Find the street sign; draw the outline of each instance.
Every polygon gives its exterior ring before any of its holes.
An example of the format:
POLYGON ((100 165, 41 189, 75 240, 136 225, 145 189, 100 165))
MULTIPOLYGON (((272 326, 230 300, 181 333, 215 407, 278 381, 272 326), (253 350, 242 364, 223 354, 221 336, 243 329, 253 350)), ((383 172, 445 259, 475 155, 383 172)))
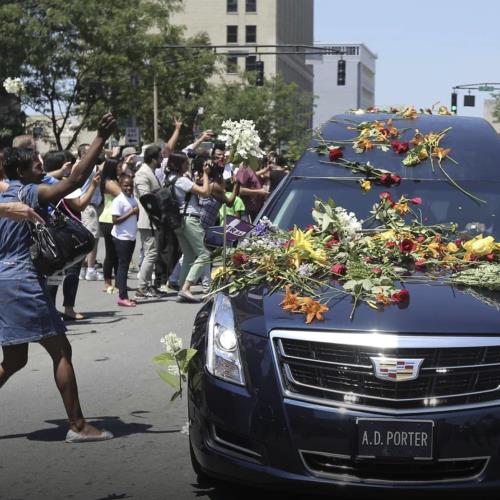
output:
POLYGON ((495 87, 487 85, 480 85, 478 88, 479 91, 491 92, 495 90, 495 87))
POLYGON ((126 145, 130 145, 135 146, 139 145, 140 139, 140 129, 137 127, 127 127, 125 133, 125 141, 126 145))

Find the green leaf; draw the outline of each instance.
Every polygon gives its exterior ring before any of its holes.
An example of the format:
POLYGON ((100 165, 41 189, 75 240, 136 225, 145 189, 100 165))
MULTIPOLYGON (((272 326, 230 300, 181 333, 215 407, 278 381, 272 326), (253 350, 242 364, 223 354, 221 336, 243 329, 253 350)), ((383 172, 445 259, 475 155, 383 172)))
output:
POLYGON ((173 375, 165 371, 159 369, 158 373, 161 379, 167 383, 169 385, 174 388, 174 389, 179 387, 179 377, 175 375, 173 375))
POLYGON ((190 348, 185 348, 187 349, 183 349, 178 353, 177 357, 181 370, 181 372, 186 372, 188 368, 189 364, 191 360, 197 352, 197 350, 190 348))
POLYGON ((163 353, 159 355, 158 355, 153 358, 153 362, 157 364, 161 364, 167 366, 171 366, 172 364, 176 364, 174 355, 170 353, 163 353))

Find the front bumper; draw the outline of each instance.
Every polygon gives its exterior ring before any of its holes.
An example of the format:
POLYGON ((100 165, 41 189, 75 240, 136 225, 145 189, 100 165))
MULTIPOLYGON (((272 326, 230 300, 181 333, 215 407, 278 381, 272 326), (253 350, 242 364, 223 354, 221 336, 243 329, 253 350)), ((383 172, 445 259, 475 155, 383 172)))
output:
MULTIPOLYGON (((414 461, 406 463, 417 471, 412 480, 401 480, 399 476, 391 478, 391 470, 405 468, 406 464, 377 461, 375 470, 387 469, 383 479, 370 477, 369 472, 361 475, 351 468, 342 474, 337 467, 333 472, 327 467, 317 467, 317 463, 305 460, 306 456, 330 457, 341 466, 352 465, 357 453, 358 440, 356 418, 381 418, 379 414, 328 407, 307 402, 283 398, 271 358, 267 354, 258 361, 258 372, 261 378, 257 382, 250 366, 250 390, 216 379, 205 371, 202 356, 198 357, 190 377, 189 398, 190 437, 196 459, 204 470, 210 475, 229 480, 252 484, 271 489, 283 489, 331 492, 335 488, 355 492, 362 490, 364 495, 384 489, 409 492, 414 491, 438 490, 454 492, 475 489, 500 489, 500 407, 493 407, 401 417, 411 419, 432 420, 434 424, 434 456, 431 464, 435 474, 419 473, 419 464, 414 461), (450 462, 471 465, 458 478, 448 466, 450 462), (442 472, 437 479, 435 472, 438 467, 442 472)), ((257 349, 262 354, 265 350, 257 349)))

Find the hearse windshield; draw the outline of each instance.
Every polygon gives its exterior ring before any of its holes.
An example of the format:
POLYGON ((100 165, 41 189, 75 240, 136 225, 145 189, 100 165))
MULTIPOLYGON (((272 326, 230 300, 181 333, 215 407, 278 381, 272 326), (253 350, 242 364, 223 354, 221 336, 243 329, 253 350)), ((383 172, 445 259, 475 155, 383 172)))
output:
MULTIPOLYGON (((458 230, 473 235, 479 234, 492 235, 500 240, 500 181, 461 181, 461 186, 469 192, 486 201, 486 203, 478 203, 444 180, 403 180, 398 187, 386 188, 374 185, 370 191, 364 193, 355 179, 350 180, 331 178, 293 177, 277 199, 273 201, 266 214, 273 223, 286 230, 294 226, 303 227, 313 222, 311 212, 315 198, 326 200, 332 198, 337 205, 355 213, 358 219, 368 220, 374 203, 378 202, 380 192, 389 191, 395 201, 402 195, 408 198, 418 197, 422 198, 422 205, 412 207, 426 225, 454 222, 458 224, 458 230)), ((364 225, 364 229, 375 229, 380 222, 372 220, 364 225)))

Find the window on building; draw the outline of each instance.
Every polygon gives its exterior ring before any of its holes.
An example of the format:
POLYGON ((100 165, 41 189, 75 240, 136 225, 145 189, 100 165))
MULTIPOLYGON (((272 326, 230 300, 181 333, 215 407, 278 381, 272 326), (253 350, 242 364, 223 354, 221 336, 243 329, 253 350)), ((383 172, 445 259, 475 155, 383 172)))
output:
POLYGON ((257 41, 257 27, 254 25, 247 25, 246 28, 246 43, 256 43, 257 41))
POLYGON ((238 43, 238 26, 236 25, 228 25, 227 28, 227 43, 238 43))
POLYGON ((238 56, 234 55, 229 55, 227 56, 226 65, 226 69, 227 73, 234 74, 238 72, 238 56))
POLYGON ((246 59, 246 71, 249 72, 256 71, 257 68, 256 67, 257 57, 255 56, 247 56, 246 59))
POLYGON ((257 0, 246 0, 246 12, 256 12, 257 8, 257 0))
POLYGON ((227 13, 233 13, 238 11, 238 0, 227 0, 227 13))

